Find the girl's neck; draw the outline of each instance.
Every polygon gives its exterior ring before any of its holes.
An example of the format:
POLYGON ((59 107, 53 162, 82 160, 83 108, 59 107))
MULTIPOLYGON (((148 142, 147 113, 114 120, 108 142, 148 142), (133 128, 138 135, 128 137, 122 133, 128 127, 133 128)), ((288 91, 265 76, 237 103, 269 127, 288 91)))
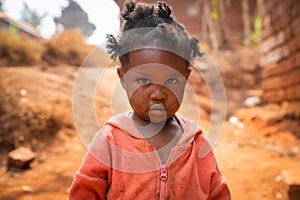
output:
MULTIPOLYGON (((164 121, 157 123, 151 122, 146 120, 142 118, 134 112, 133 111, 130 117, 133 121, 136 126, 141 133, 147 138, 151 137, 159 133, 164 132, 170 128, 170 126, 173 126, 174 124, 174 117, 171 117, 165 121, 164 121)), ((177 121, 176 119, 175 121, 177 121)))
POLYGON ((158 149, 165 147, 169 142, 173 141, 171 146, 175 146, 181 136, 183 132, 183 131, 179 123, 175 117, 172 117, 163 122, 159 123, 152 123, 141 118, 136 114, 133 112, 131 116, 130 116, 133 121, 142 135, 151 143, 151 145, 158 149))

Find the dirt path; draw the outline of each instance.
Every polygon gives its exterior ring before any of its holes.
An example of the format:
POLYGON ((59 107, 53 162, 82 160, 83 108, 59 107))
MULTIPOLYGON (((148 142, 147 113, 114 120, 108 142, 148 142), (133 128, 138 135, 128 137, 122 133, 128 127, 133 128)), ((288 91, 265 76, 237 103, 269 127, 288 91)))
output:
POLYGON ((232 193, 232 199, 237 200, 255 199, 260 200, 288 199, 288 186, 285 181, 289 177, 285 177, 286 174, 291 173, 289 176, 293 176, 295 178, 300 175, 293 174, 293 172, 298 171, 300 164, 299 154, 295 155, 286 155, 284 151, 277 146, 266 145, 262 145, 257 142, 251 142, 247 136, 248 134, 252 135, 252 139, 256 140, 253 132, 247 132, 248 130, 239 131, 238 135, 233 133, 240 128, 234 127, 230 124, 226 124, 221 140, 218 143, 215 149, 216 155, 222 170, 230 186, 232 193))
MULTIPOLYGON (((87 135, 85 140, 80 140, 74 127, 71 108, 72 96, 77 69, 70 66, 61 66, 61 67, 42 69, 41 67, 33 67, 1 68, 0 71, 3 76, 3 80, 9 87, 9 91, 17 96, 22 88, 27 89, 26 102, 33 105, 42 104, 45 106, 57 106, 63 114, 62 120, 64 124, 73 124, 61 129, 51 144, 38 153, 38 157, 34 162, 29 170, 21 171, 17 172, 13 171, 6 171, 4 162, 1 162, 0 179, 0 200, 13 200, 68 199, 68 189, 72 181, 74 174, 80 165, 86 150, 82 142, 86 143, 92 135, 87 135)), ((253 199, 264 200, 287 199, 287 190, 288 188, 283 175, 286 171, 298 169, 300 165, 300 158, 299 154, 291 156, 284 153, 252 141, 259 141, 264 139, 252 132, 247 128, 241 129, 226 121, 222 135, 214 149, 221 168, 228 182, 232 192, 232 196, 234 200, 246 200, 253 199), (252 140, 249 140, 250 135, 252 140)), ((114 86, 108 84, 104 88, 100 88, 101 95, 96 97, 96 112, 101 112, 101 117, 97 119, 99 124, 111 115, 109 96, 114 86)), ((83 127, 87 126, 86 134, 93 133, 100 125, 94 123, 91 124, 90 116, 84 116, 88 108, 83 104, 79 104, 80 117, 85 120, 80 122, 83 127)), ((89 91, 83 88, 78 96, 79 100, 90 101, 91 97, 89 91)), ((92 79, 88 78, 92 86, 97 79, 97 73, 86 70, 87 74, 94 75, 92 79)), ((114 80, 114 70, 112 69, 106 72, 111 75, 105 82, 110 83, 114 80)))

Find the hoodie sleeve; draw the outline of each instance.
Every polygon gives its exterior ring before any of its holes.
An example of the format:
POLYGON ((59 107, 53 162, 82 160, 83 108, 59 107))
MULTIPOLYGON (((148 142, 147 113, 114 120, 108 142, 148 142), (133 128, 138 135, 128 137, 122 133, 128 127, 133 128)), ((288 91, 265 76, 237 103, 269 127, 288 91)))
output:
POLYGON ((88 199, 95 200, 102 200, 106 199, 106 194, 110 184, 111 180, 111 152, 110 145, 112 141, 113 143, 113 138, 107 138, 104 133, 107 130, 102 130, 96 134, 89 148, 89 150, 83 162, 81 167, 75 175, 73 182, 70 189, 69 198, 71 200, 84 200, 88 199))
POLYGON ((200 137, 202 140, 201 144, 199 144, 200 148, 200 152, 199 157, 201 158, 198 163, 198 169, 202 170, 199 173, 203 176, 198 178, 200 179, 206 176, 208 181, 204 183, 207 187, 206 190, 208 193, 208 200, 230 200, 231 198, 230 191, 228 186, 219 168, 212 148, 208 141, 205 137, 200 137))
POLYGON ((227 184, 225 180, 218 167, 216 166, 217 167, 217 171, 212 175, 211 180, 211 187, 210 191, 209 200, 230 200, 231 198, 230 192, 227 184))
POLYGON ((69 199, 72 200, 83 200, 87 199, 96 200, 102 200, 106 199, 106 193, 108 186, 108 182, 109 170, 104 166, 94 157, 89 153, 88 153, 85 158, 82 165, 78 171, 75 175, 70 191, 69 195, 69 199))

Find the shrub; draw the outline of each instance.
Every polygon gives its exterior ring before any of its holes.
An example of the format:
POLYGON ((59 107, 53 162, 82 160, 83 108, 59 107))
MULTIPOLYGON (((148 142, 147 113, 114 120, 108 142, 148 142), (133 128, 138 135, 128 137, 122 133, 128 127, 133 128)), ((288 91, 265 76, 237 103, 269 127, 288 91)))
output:
POLYGON ((0 32, 0 65, 10 66, 15 65, 30 65, 37 64, 41 62, 41 57, 44 48, 42 44, 29 40, 25 40, 18 37, 9 35, 9 33, 5 32, 0 32))
POLYGON ((71 65, 80 66, 88 55, 94 48, 94 46, 87 45, 85 42, 85 38, 75 31, 70 29, 67 29, 62 32, 55 34, 51 39, 46 42, 42 42, 38 43, 27 39, 21 39, 21 37, 13 36, 6 32, 0 32, 0 66, 6 66, 33 65, 38 64, 47 63, 53 66, 61 64, 67 64, 71 65))
POLYGON ((52 65, 63 64, 67 64, 71 65, 80 66, 86 57, 90 52, 93 48, 93 47, 86 44, 85 41, 84 37, 79 34, 75 31, 70 29, 66 29, 64 32, 58 33, 50 40, 48 42, 46 45, 46 50, 44 54, 43 55, 43 59, 47 62, 52 65))

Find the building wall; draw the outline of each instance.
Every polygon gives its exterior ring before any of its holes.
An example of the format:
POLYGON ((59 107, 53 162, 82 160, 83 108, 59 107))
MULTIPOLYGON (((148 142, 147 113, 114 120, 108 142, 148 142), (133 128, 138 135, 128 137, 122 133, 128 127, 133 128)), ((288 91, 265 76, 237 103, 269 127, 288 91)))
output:
POLYGON ((9 29, 9 24, 5 22, 0 19, 0 31, 8 31, 9 29))
POLYGON ((12 33, 10 29, 10 24, 5 21, 1 21, 1 18, 0 21, 0 32, 3 31, 10 33, 12 35, 19 37, 23 39, 28 39, 35 42, 41 42, 42 39, 38 37, 32 35, 17 27, 15 27, 16 31, 15 33, 12 33))
MULTIPOLYGON (((208 42, 210 37, 207 35, 206 31, 202 32, 202 19, 203 15, 204 3, 210 4, 211 0, 163 0, 166 2, 172 7, 172 14, 179 22, 183 24, 189 33, 198 38, 203 42, 205 41, 208 42)), ((241 14, 241 0, 225 0, 224 2, 225 10, 225 16, 226 28, 225 33, 227 40, 230 44, 241 43, 243 39, 243 26, 241 14)), ((249 1, 250 16, 253 17, 256 13, 256 1, 249 1)), ((122 11, 124 6, 124 0, 115 0, 115 1, 122 11)), ((156 3, 159 0, 135 0, 138 2, 156 3)))
MULTIPOLYGON (((181 23, 185 25, 186 29, 191 33, 195 34, 196 35, 200 34, 201 24, 201 10, 200 4, 198 0, 187 0, 183 1, 173 0, 165 0, 166 3, 171 6, 173 10, 172 13, 181 23)), ((123 10, 123 8, 124 0, 115 0, 116 4, 117 3, 121 10, 123 10)), ((158 1, 156 0, 144 0, 142 2, 151 3, 155 3, 158 1)))
POLYGON ((8 32, 12 35, 17 36, 23 39, 29 39, 35 42, 41 42, 44 40, 40 35, 36 29, 31 25, 23 21, 19 20, 20 21, 11 18, 5 14, 6 13, 0 11, 0 31, 3 31, 8 32))
POLYGON ((262 18, 263 20, 263 36, 260 48, 261 54, 260 64, 263 69, 263 101, 270 104, 273 103, 282 106, 286 109, 286 115, 296 118, 300 118, 300 0, 263 0, 262 18))

